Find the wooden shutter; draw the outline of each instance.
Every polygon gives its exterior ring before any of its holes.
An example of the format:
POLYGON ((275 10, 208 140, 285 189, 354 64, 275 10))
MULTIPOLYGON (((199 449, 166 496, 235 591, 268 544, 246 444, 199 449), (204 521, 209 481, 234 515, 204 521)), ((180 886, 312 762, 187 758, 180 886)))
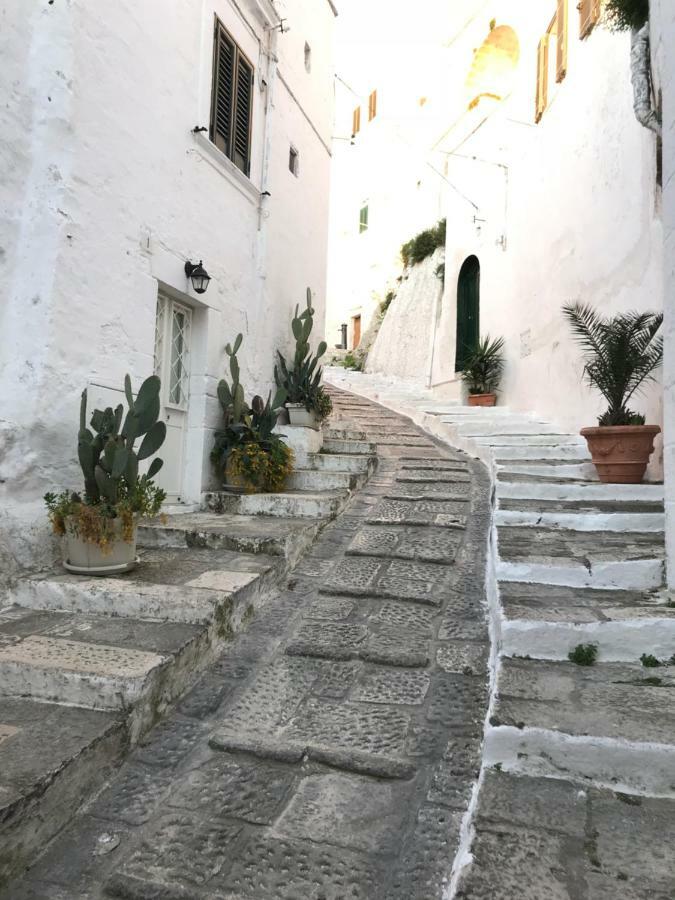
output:
POLYGON ((232 128, 232 115, 234 90, 236 46, 222 27, 219 22, 216 22, 213 81, 212 108, 210 138, 222 152, 231 158, 232 128))
POLYGON ((600 19, 601 13, 602 0, 580 0, 577 7, 580 14, 580 38, 582 39, 588 36, 600 19))
POLYGON ((372 121, 375 117, 377 113, 377 91, 375 90, 370 94, 369 99, 369 121, 372 121))
POLYGON ((548 82, 549 60, 549 50, 550 36, 547 32, 541 39, 538 46, 537 61, 537 75, 536 98, 535 123, 540 121, 548 103, 548 82))
POLYGON ((556 82, 560 82, 565 78, 567 70, 568 42, 568 0, 557 0, 556 27, 557 38, 556 53, 556 82))
POLYGON ((354 136, 359 133, 361 126, 361 108, 359 105, 353 112, 353 125, 352 132, 354 136))
POLYGON ((254 69, 220 22, 216 19, 214 45, 214 55, 210 139, 246 175, 250 175, 251 131, 253 96, 254 69))
POLYGON ((232 159, 236 166, 248 176, 250 170, 250 149, 253 84, 253 68, 242 55, 238 53, 235 103, 234 110, 234 142, 232 159))

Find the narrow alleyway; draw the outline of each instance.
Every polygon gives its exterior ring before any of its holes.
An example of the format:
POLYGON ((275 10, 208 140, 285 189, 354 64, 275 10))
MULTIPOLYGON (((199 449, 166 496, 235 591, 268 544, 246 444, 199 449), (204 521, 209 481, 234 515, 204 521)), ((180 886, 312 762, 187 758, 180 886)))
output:
POLYGON ((377 442, 379 470, 321 536, 288 580, 177 708, 128 759, 110 785, 49 848, 24 881, 5 892, 2 900, 89 900, 107 896, 133 899, 201 898, 423 900, 442 896, 460 840, 460 828, 480 766, 480 750, 488 699, 488 638, 484 600, 484 579, 490 511, 489 481, 482 464, 435 444, 405 420, 370 403, 344 395, 336 404, 343 419, 367 412, 368 426, 356 425, 346 438, 377 442))

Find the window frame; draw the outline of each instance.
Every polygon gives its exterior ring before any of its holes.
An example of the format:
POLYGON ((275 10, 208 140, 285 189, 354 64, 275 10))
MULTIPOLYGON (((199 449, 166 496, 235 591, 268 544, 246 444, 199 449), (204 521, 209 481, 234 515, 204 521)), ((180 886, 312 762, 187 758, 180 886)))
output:
POLYGON ((253 115, 255 99, 255 67, 249 57, 241 48, 219 17, 215 14, 212 51, 211 97, 210 101, 209 140, 245 177, 250 178, 252 159, 253 135, 253 115), (232 102, 229 112, 230 122, 229 147, 220 146, 217 139, 219 134, 216 129, 216 113, 219 93, 218 88, 219 55, 221 36, 230 42, 233 48, 232 102), (241 70, 240 60, 250 69, 250 97, 247 126, 247 152, 245 169, 236 162, 236 127, 239 79, 241 70))
POLYGON ((352 119, 352 136, 354 137, 360 132, 361 128, 361 106, 359 105, 353 110, 352 119))
POLYGON ((368 121, 372 122, 377 115, 377 89, 375 89, 369 94, 368 105, 368 121))
POLYGON ((300 167, 300 152, 292 143, 289 148, 289 171, 297 178, 299 177, 300 167))
POLYGON ((359 211, 359 234, 367 233, 369 229, 369 201, 364 201, 361 205, 359 211))

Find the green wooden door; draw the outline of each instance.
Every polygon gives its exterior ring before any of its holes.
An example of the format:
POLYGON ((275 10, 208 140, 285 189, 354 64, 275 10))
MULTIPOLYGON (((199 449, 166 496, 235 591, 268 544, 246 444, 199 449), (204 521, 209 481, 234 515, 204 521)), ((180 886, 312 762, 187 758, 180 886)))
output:
POLYGON ((480 284, 480 265, 476 256, 471 256, 466 259, 461 268, 458 281, 457 300, 457 318, 455 371, 462 371, 468 354, 475 348, 479 339, 479 306, 480 284))

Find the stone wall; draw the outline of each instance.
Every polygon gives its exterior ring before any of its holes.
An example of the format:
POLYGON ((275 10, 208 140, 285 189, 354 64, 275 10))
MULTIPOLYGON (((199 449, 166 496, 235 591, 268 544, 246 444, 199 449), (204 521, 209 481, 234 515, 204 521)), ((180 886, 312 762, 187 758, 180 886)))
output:
POLYGON ((184 498, 194 502, 211 477, 208 457, 219 411, 214 391, 225 366, 224 344, 243 331, 242 380, 249 394, 269 388, 275 347, 290 349, 292 310, 311 286, 320 323, 325 303, 327 226, 333 91, 332 38, 334 14, 329 2, 284 0, 283 13, 292 31, 280 35, 276 8, 267 0, 196 0, 73 4, 10 0, 3 13, 0 103, 2 186, 1 206, 10 212, 0 225, 0 273, 2 277, 0 372, 3 393, 0 414, 0 571, 3 581, 28 565, 47 565, 52 553, 41 498, 45 491, 81 486, 75 447, 80 391, 89 384, 118 387, 128 371, 135 385, 152 372, 157 295, 159 288, 193 308, 193 342, 184 498), (247 178, 194 127, 209 125, 214 16, 218 16, 254 65, 251 178, 247 178), (207 294, 195 296, 183 272, 186 259, 203 260, 212 278, 207 294), (289 169, 290 144, 300 151, 300 171, 297 178, 289 169), (305 69, 304 42, 312 47, 311 72, 305 69))

